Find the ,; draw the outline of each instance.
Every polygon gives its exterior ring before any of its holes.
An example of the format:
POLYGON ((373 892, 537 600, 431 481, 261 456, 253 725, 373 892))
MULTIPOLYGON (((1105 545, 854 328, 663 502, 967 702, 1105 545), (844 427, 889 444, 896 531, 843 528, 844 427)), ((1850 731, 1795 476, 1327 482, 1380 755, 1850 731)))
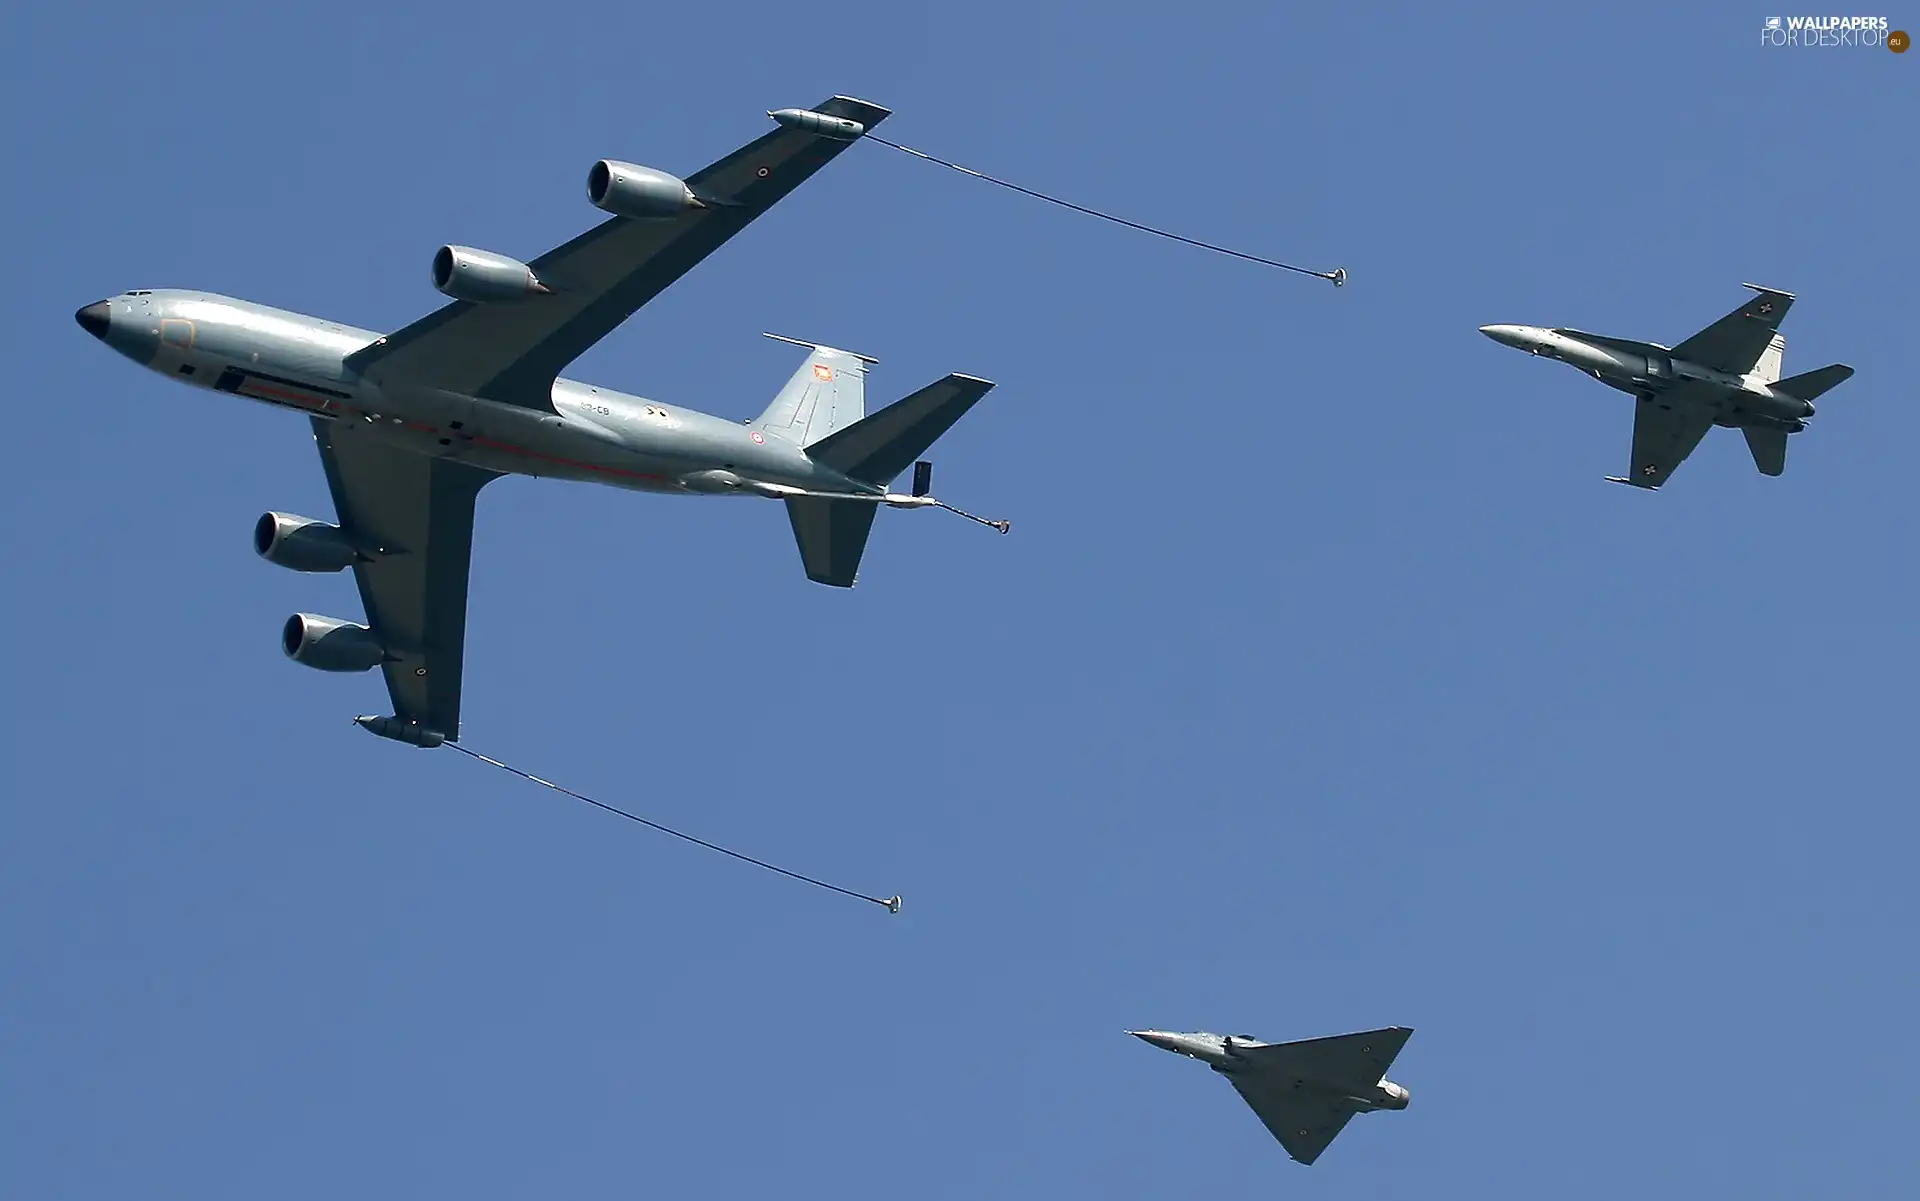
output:
POLYGON ((837 588, 853 586, 878 506, 955 508, 931 496, 931 468, 918 458, 994 386, 984 379, 954 373, 869 416, 863 404, 867 357, 806 341, 807 358, 757 421, 741 423, 559 378, 559 371, 889 115, 887 109, 838 95, 810 110, 779 110, 777 128, 684 180, 653 168, 604 159, 588 171, 588 199, 612 217, 530 263, 467 247, 443 246, 431 259, 431 280, 454 302, 387 336, 225 297, 181 290, 133 291, 80 308, 77 323, 107 346, 164 376, 308 414, 336 512, 335 523, 271 511, 255 525, 255 550, 268 561, 302 572, 354 571, 368 624, 297 613, 282 628, 283 650, 297 662, 327 671, 383 670, 395 714, 360 721, 371 732, 420 747, 457 740, 474 502, 481 487, 505 474, 548 476, 653 492, 756 496, 784 501, 808 578, 837 588), (916 468, 910 495, 887 490, 908 467, 916 468))
POLYGON ((1780 377, 1786 342, 1777 329, 1794 299, 1790 294, 1746 283, 1757 295, 1718 321, 1673 348, 1568 329, 1501 324, 1482 326, 1481 332, 1502 345, 1567 362, 1605 384, 1636 397, 1630 472, 1607 480, 1655 491, 1664 484, 1714 424, 1743 431, 1758 471, 1773 477, 1784 473, 1788 435, 1802 431, 1815 411, 1812 401, 1852 376, 1852 367, 1835 364, 1786 379, 1780 377))
POLYGON ((1410 1092, 1384 1076, 1412 1033, 1411 1028, 1391 1027, 1366 1032, 1272 1044, 1248 1036, 1142 1030, 1126 1032, 1153 1046, 1205 1062, 1228 1080, 1294 1160, 1311 1165, 1357 1113, 1407 1108, 1410 1092))

